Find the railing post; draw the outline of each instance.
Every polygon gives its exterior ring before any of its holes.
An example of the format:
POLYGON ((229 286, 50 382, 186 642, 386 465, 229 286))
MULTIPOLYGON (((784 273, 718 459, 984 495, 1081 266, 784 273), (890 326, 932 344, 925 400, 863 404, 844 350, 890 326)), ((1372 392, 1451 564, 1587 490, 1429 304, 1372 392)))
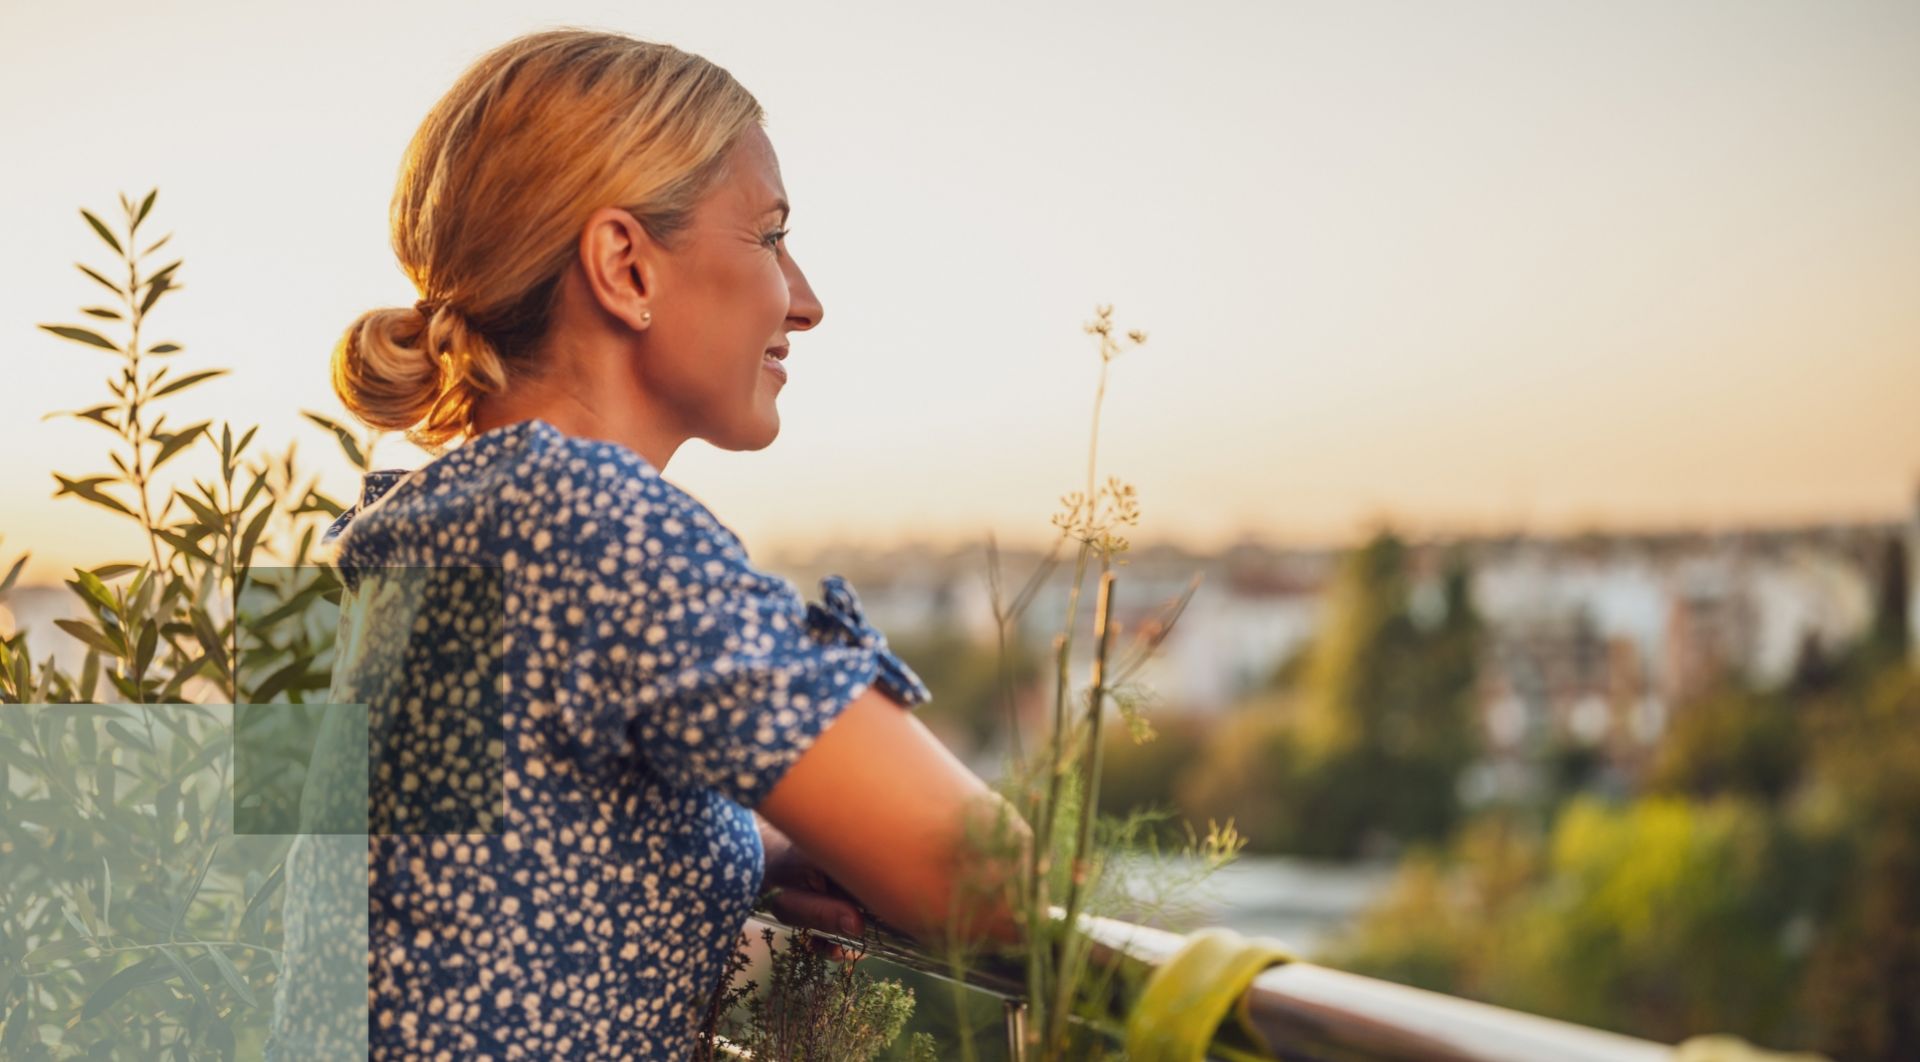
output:
POLYGON ((1007 1041, 1008 1057, 1011 1062, 1025 1062, 1027 1055, 1027 1022, 1028 1008, 1024 1001, 1014 998, 1008 998, 1003 1001, 1004 1022, 1007 1041))

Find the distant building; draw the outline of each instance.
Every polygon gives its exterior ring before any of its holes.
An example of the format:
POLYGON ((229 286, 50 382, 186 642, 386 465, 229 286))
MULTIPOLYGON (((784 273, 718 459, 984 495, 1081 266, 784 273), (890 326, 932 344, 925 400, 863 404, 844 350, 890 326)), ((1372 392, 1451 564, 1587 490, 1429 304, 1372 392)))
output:
POLYGON ((1910 657, 1915 667, 1920 667, 1920 483, 1917 482, 1912 506, 1906 528, 1906 552, 1909 580, 1908 603, 1908 627, 1910 647, 1910 657))
MULTIPOLYGON (((1807 648, 1838 651, 1871 625, 1873 567, 1888 531, 1904 529, 1920 559, 1919 493, 1906 525, 1832 526, 1718 533, 1588 535, 1565 539, 1507 538, 1414 544, 1410 549, 1411 607, 1418 618, 1437 609, 1443 552, 1463 548, 1472 570, 1470 596, 1489 633, 1480 691, 1482 723, 1490 748, 1522 759, 1560 743, 1593 747, 1622 770, 1636 771, 1678 707, 1732 678, 1767 687, 1788 679, 1807 648)), ((1283 662, 1309 645, 1322 619, 1324 594, 1343 556, 1339 550, 1285 549, 1245 541, 1211 557, 1171 547, 1136 548, 1117 570, 1116 653, 1124 652, 1199 573, 1203 581, 1154 657, 1133 677, 1155 691, 1160 712, 1209 714, 1226 711, 1268 683, 1283 662)), ((791 567, 796 570, 843 571, 856 583, 876 626, 904 632, 941 624, 991 640, 994 630, 983 552, 897 549, 878 554, 839 550, 791 567)), ((1016 633, 1031 649, 1046 653, 1065 613, 1072 568, 1069 552, 1039 589, 1016 633)), ((1072 656, 1076 681, 1084 681, 1093 651, 1092 613, 1097 574, 1088 572, 1072 656)), ((1039 566, 1040 555, 1010 551, 1003 555, 1003 595, 1011 597, 1039 566)), ((1912 595, 1916 654, 1920 656, 1920 593, 1912 595)), ((1920 562, 1909 567, 1920 584, 1920 562)))
POLYGON ((1674 569, 1669 593, 1664 667, 1660 687, 1661 698, 1670 705, 1694 701, 1729 678, 1743 672, 1751 659, 1756 624, 1752 602, 1731 558, 1723 554, 1687 558, 1674 569))
MULTIPOLYGON (((1471 568, 1470 597, 1488 632, 1479 690, 1481 725, 1494 755, 1523 759, 1560 743, 1594 748, 1622 770, 1634 771, 1663 733, 1674 710, 1731 677, 1767 687, 1790 678, 1806 652, 1839 652, 1872 625, 1874 577, 1890 533, 1907 542, 1911 649, 1920 663, 1920 491, 1919 485, 1902 522, 1717 533, 1588 535, 1559 539, 1510 537, 1410 545, 1411 611, 1424 623, 1441 611, 1442 554, 1461 548, 1471 568)), ((1168 546, 1136 546, 1116 570, 1114 664, 1147 638, 1197 575, 1201 581, 1171 631, 1132 679, 1152 689, 1158 712, 1208 715, 1229 710, 1269 684, 1280 666, 1310 644, 1322 621, 1325 594, 1345 553, 1332 549, 1287 549, 1246 541, 1211 555, 1168 546)), ((985 549, 900 545, 881 550, 846 548, 758 563, 789 578, 811 600, 821 574, 842 573, 854 584, 870 621, 890 635, 959 631, 985 645, 995 641, 997 626, 985 549)), ((79 614, 73 593, 59 587, 16 587, 0 605, 0 623, 30 630, 36 663, 53 653, 62 667, 78 670, 86 650, 52 622, 79 614)), ((1066 611, 1074 553, 1065 548, 1010 634, 1045 658, 1066 611)), ((1085 682, 1094 649, 1092 616, 1099 571, 1093 567, 1083 587, 1071 665, 1077 682, 1085 682)), ((1002 608, 1044 567, 1041 552, 1006 548, 1000 556, 1002 608)))
MULTIPOLYGON (((1168 695, 1177 711, 1219 713, 1270 683, 1278 667, 1307 644, 1317 628, 1323 604, 1323 577, 1289 576, 1228 567, 1202 582, 1166 640, 1136 678, 1168 695)), ((1157 592, 1137 604, 1135 630, 1155 617, 1166 603, 1176 599, 1186 586, 1161 583, 1157 592)))

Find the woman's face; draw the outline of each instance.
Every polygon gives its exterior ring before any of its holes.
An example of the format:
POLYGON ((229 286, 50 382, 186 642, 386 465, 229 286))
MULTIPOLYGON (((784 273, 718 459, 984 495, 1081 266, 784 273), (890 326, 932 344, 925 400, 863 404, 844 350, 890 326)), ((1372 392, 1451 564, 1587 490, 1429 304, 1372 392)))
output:
POLYGON ((672 411, 686 435, 728 450, 756 450, 771 444, 780 429, 775 399, 786 383, 787 333, 815 327, 823 309, 785 245, 786 197, 773 148, 764 131, 756 124, 743 134, 729 157, 728 175, 708 193, 657 274, 644 355, 637 359, 644 389, 672 411))

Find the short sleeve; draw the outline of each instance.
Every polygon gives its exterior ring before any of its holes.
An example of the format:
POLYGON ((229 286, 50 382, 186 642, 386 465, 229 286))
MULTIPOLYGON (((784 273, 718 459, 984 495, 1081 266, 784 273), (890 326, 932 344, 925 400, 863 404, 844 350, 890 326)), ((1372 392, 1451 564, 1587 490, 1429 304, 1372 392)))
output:
POLYGON ((837 575, 823 580, 824 603, 806 603, 792 582, 752 566, 738 540, 704 513, 665 520, 658 526, 663 548, 635 573, 633 596, 641 601, 638 634, 616 660, 622 722, 640 760, 678 788, 709 788, 748 808, 755 807, 848 704, 872 685, 908 708, 928 700, 926 688, 865 619, 850 587, 837 575))
POLYGON ((822 601, 807 604, 807 621, 810 632, 825 644, 856 645, 871 649, 876 656, 876 674, 874 684, 905 707, 918 707, 931 699, 931 694, 922 681, 890 648, 883 634, 867 622, 855 591, 841 575, 829 575, 821 580, 822 601))

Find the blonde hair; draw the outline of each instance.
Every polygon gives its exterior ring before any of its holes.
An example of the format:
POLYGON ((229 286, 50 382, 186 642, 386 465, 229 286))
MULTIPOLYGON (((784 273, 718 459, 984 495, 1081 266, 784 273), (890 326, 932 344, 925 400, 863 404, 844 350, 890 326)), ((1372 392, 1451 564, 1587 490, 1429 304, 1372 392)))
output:
POLYGON ((540 373, 534 352, 547 331, 554 298, 589 214, 608 205, 623 206, 654 238, 671 247, 706 190, 724 177, 725 157, 739 135, 765 117, 759 103, 726 70, 694 54, 614 33, 564 28, 521 36, 491 51, 471 65, 426 116, 405 153, 390 215, 394 251, 423 298, 415 307, 368 310, 350 325, 332 354, 332 386, 350 412, 369 427, 405 431, 410 440, 435 454, 469 431, 474 400, 540 373))

